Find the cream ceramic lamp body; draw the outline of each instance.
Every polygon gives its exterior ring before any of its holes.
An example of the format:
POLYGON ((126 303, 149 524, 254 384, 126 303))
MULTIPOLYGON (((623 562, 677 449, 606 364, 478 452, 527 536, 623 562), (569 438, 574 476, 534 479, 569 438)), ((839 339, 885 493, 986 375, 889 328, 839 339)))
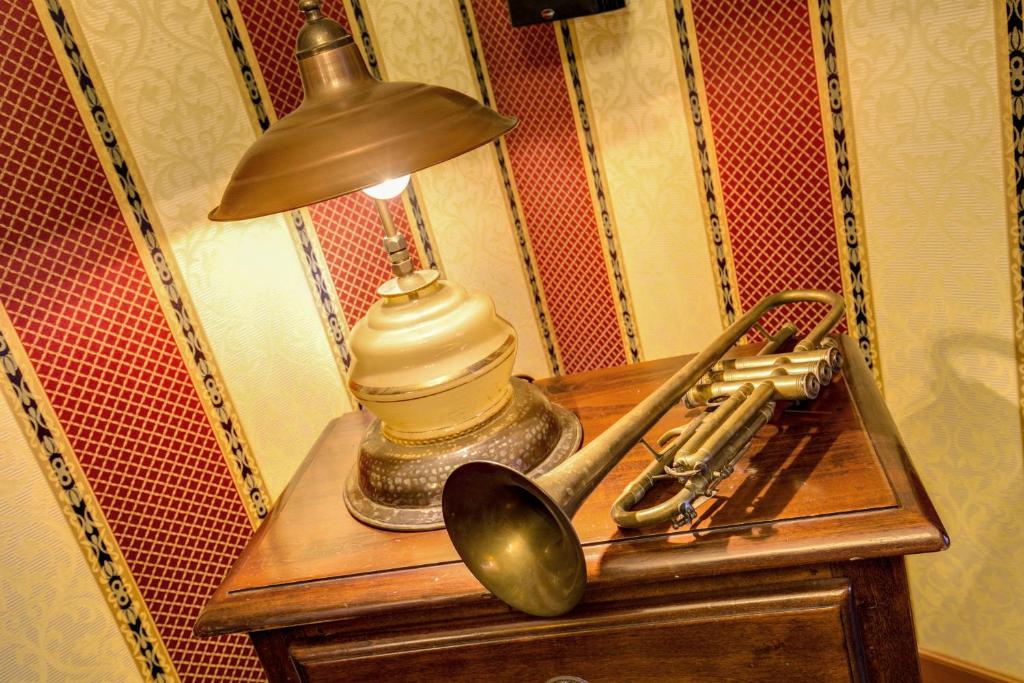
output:
POLYGON ((349 386, 362 404, 381 419, 383 435, 393 440, 412 444, 442 440, 465 433, 489 419, 508 404, 512 394, 510 379, 516 351, 516 336, 511 326, 496 314, 493 302, 483 294, 470 292, 457 284, 438 279, 413 292, 388 295, 382 286, 381 297, 351 331, 352 361, 349 386))
POLYGON ((385 230, 384 244, 395 276, 377 288, 381 297, 353 329, 349 386, 365 408, 376 416, 360 444, 358 459, 345 484, 345 503, 353 517, 372 525, 399 531, 441 527, 440 496, 448 474, 462 463, 483 459, 499 461, 522 472, 543 473, 576 449, 581 435, 578 421, 567 411, 549 403, 541 391, 522 380, 511 378, 517 343, 513 328, 497 314, 492 299, 442 279, 436 270, 414 271, 405 240, 392 224, 386 201, 405 189, 407 178, 387 181, 364 191, 376 201, 385 230))

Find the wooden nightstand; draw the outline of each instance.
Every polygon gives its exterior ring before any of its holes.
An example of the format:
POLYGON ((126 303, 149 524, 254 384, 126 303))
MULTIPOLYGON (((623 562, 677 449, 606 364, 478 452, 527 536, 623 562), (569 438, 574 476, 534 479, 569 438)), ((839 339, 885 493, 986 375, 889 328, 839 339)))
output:
MULTIPOLYGON (((585 503, 573 521, 585 546, 590 583, 582 604, 563 617, 541 620, 515 612, 488 594, 460 563, 444 532, 393 533, 365 527, 346 514, 341 489, 369 414, 351 413, 331 422, 205 609, 194 630, 200 636, 248 632, 272 681, 546 681, 557 676, 575 676, 588 681, 900 681, 918 681, 917 651, 902 555, 943 550, 949 541, 919 481, 868 370, 860 359, 854 359, 813 404, 792 408, 763 431, 692 530, 659 528, 623 533, 607 514, 614 498, 650 457, 639 447, 629 454, 585 503)), ((555 401, 580 415, 586 440, 601 432, 680 366, 681 359, 668 359, 540 382, 555 401)), ((650 437, 688 419, 679 407, 664 417, 650 437)))

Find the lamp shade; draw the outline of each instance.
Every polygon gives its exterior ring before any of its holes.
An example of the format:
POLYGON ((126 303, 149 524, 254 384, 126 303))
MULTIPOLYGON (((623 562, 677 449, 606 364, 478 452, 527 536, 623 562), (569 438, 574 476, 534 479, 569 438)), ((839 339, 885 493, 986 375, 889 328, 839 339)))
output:
POLYGON ((299 36, 297 55, 305 99, 297 109, 271 126, 244 154, 235 169, 219 205, 209 215, 215 221, 239 220, 287 211, 356 191, 443 162, 491 141, 512 129, 518 121, 498 114, 472 98, 450 89, 411 82, 380 82, 369 73, 353 40, 341 26, 319 14, 317 2, 304 3, 308 21, 299 36))

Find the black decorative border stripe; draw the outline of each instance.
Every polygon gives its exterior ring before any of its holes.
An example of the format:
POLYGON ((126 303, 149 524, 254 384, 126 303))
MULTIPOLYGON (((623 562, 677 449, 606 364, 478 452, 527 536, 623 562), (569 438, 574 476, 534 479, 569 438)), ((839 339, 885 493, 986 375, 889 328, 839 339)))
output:
MULTIPOLYGON (((90 509, 92 498, 81 489, 68 463, 74 461, 74 455, 61 452, 60 440, 48 424, 41 409, 2 329, 0 329, 0 366, 43 454, 52 474, 64 497, 64 502, 72 512, 89 548, 86 554, 92 572, 103 581, 109 601, 115 606, 132 635, 131 639, 143 661, 150 679, 160 683, 169 682, 168 669, 160 659, 156 644, 143 623, 140 615, 146 608, 133 602, 130 587, 135 583, 129 578, 125 579, 103 536, 110 532, 102 523, 102 517, 90 509)), ((47 0, 48 10, 63 16, 55 0, 47 0)))
POLYGON ((632 362, 641 360, 640 353, 624 279, 618 253, 618 247, 613 230, 610 213, 604 188, 592 130, 569 23, 561 20, 558 26, 564 48, 580 123, 584 138, 589 169, 591 173, 600 215, 602 232, 607 250, 620 309, 622 322, 632 362))
POLYGON ((696 72, 689 41, 683 0, 674 0, 673 5, 676 27, 682 59, 692 122, 694 127, 697 150, 704 190, 705 205, 714 249, 715 264, 719 286, 720 305, 728 323, 734 322, 737 313, 735 304, 718 207, 719 203, 715 192, 708 140, 704 128, 701 105, 701 98, 697 83, 696 72))
POLYGON ((83 96, 119 181, 116 186, 124 193, 153 266, 160 280, 188 349, 188 355, 217 417, 224 439, 229 446, 236 470, 235 474, 244 487, 252 508, 260 520, 267 516, 269 499, 263 491, 233 418, 234 411, 228 404, 220 383, 214 374, 192 319, 194 315, 179 294, 179 289, 138 190, 103 104, 100 99, 59 0, 46 0, 47 9, 83 96))
MULTIPOLYGON (((1016 224, 1015 228, 1018 252, 1015 259, 1017 294, 1024 296, 1024 12, 1021 0, 1006 0, 1008 47, 1008 64, 1010 92, 1010 108, 1013 148, 1013 161, 1015 200, 1012 207, 1015 212, 1016 224)), ((1018 307, 1024 305, 1023 300, 1016 303, 1018 307)), ((1018 338, 1018 344, 1024 343, 1024 339, 1018 338)))
MULTIPOLYGON (((493 144, 496 153, 504 189, 513 220, 516 239, 529 284, 534 306, 534 310, 552 371, 555 376, 561 375, 562 371, 546 309, 540 289, 540 285, 527 239, 526 231, 512 183, 511 172, 501 140, 496 140, 493 144)), ((469 13, 468 0, 459 0, 459 9, 473 64, 482 103, 487 107, 494 108, 483 69, 483 60, 472 20, 469 13)))
MULTIPOLYGON (((435 270, 439 269, 419 201, 412 183, 405 190, 413 216, 417 232, 429 267, 435 270)), ((376 78, 382 80, 379 62, 363 9, 360 0, 351 0, 352 11, 360 34, 360 39, 364 47, 369 69, 376 78)))
POLYGON ((260 129, 264 132, 270 127, 271 121, 263 102, 261 93, 253 70, 249 62, 245 46, 235 22, 229 0, 217 0, 218 9, 232 50, 238 62, 244 84, 260 129))
POLYGON ((874 369, 874 355, 869 314, 869 300, 865 287, 866 274, 860 247, 847 140, 847 129, 844 123, 843 103, 840 78, 838 71, 838 60, 832 15, 831 0, 818 0, 820 25, 823 48, 827 95, 832 119, 832 131, 837 170, 837 177, 843 221, 843 233, 846 250, 845 256, 849 272, 848 291, 852 300, 856 339, 868 366, 874 369))
MULTIPOLYGON (((345 368, 349 368, 351 360, 344 329, 338 315, 339 305, 325 278, 326 268, 321 262, 320 257, 301 212, 292 210, 289 215, 304 256, 307 268, 307 275, 313 284, 322 313, 326 321, 332 340, 345 368)), ((237 60, 251 105, 261 131, 265 133, 272 123, 263 101, 261 92, 249 60, 246 45, 242 39, 232 12, 230 0, 217 0, 217 4, 230 46, 237 60)))
POLYGON ((324 269, 321 265, 317 251, 307 228, 302 213, 298 210, 290 212, 290 217, 307 263, 308 272, 314 284, 320 305, 325 316, 331 336, 346 369, 351 366, 351 356, 348 348, 343 326, 339 318, 333 294, 324 276, 324 269))

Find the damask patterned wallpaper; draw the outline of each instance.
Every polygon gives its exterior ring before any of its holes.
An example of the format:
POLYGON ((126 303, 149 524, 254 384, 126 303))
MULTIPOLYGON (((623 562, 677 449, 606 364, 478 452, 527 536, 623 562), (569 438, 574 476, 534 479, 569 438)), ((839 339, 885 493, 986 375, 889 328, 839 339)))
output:
MULTIPOLYGON (((886 398, 953 542, 942 556, 911 558, 909 564, 922 645, 1021 676, 1024 666, 1024 573, 1014 568, 1024 564, 1024 476, 1020 424, 1020 288, 1020 242, 1016 203, 1008 204, 1005 132, 1009 125, 1009 53, 995 31, 1006 27, 1002 4, 980 3, 906 4, 896 8, 883 3, 848 3, 844 10, 856 131, 886 398)), ((1020 3, 1016 3, 1013 42, 1020 46, 1020 3)))
MULTIPOLYGON (((517 369, 536 375, 572 372, 697 350, 764 293, 786 287, 816 286, 843 293, 849 307, 845 328, 860 342, 953 538, 951 551, 911 562, 912 585, 921 646, 1008 673, 1024 676, 1021 573, 1024 487, 1020 393, 1024 339, 1021 252, 1012 140, 1021 119, 1021 3, 797 0, 633 0, 626 11, 513 30, 503 0, 327 0, 325 9, 356 33, 372 70, 384 78, 421 80, 453 87, 520 119, 521 126, 499 142, 418 174, 393 213, 421 262, 490 295, 521 336, 517 369)), ((345 386, 349 329, 373 301, 372 289, 386 274, 371 205, 357 195, 269 219, 214 225, 205 219, 242 150, 302 97, 291 54, 299 17, 292 0, 37 0, 0 10, 0 341, 3 480, 0 511, 17 526, 3 559, 31 557, 30 570, 4 573, 0 679, 257 680, 262 676, 250 646, 242 639, 195 640, 189 633, 199 609, 329 419, 353 407, 345 386), (60 575, 62 599, 40 612, 30 597, 37 580, 60 575)))

